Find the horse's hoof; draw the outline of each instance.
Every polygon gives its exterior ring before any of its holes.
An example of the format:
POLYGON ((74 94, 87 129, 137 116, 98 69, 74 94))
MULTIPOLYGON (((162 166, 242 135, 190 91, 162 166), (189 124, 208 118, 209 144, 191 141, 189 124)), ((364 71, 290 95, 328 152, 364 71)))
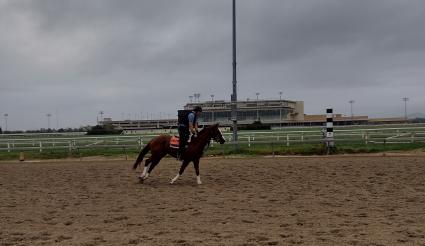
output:
POLYGON ((144 178, 143 177, 139 177, 139 183, 144 183, 144 178))

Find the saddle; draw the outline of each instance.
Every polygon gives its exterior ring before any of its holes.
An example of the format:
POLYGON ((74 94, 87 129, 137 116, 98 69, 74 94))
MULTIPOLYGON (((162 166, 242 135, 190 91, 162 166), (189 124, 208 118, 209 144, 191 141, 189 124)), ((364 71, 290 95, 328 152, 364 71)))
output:
POLYGON ((175 148, 178 149, 179 147, 179 137, 177 136, 172 136, 170 140, 170 146, 171 148, 175 148))
MULTIPOLYGON (((172 136, 170 140, 170 147, 173 148, 177 149, 179 148, 179 144, 180 140, 179 136, 172 136)), ((186 146, 187 148, 187 144, 191 143, 190 142, 190 138, 186 144, 186 146)))

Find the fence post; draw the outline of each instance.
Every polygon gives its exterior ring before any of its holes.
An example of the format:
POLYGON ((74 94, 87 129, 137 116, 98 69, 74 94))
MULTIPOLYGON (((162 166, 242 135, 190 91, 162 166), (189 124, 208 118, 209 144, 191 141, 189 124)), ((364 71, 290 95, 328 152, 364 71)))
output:
POLYGON ((286 138, 286 145, 289 146, 290 145, 289 140, 289 136, 287 133, 286 138))
POLYGON ((326 149, 327 154, 330 154, 332 149, 335 147, 334 137, 333 124, 333 108, 327 108, 326 111, 326 149))
POLYGON ((140 136, 138 139, 138 144, 141 150, 142 146, 142 140, 140 136))
POLYGON ((42 152, 42 142, 40 140, 39 145, 39 152, 42 152))
POLYGON ((251 136, 248 136, 248 147, 252 147, 251 146, 250 140, 251 142, 250 137, 251 136))
POLYGON ((123 148, 125 156, 125 160, 128 160, 128 156, 127 153, 126 148, 124 145, 123 148))
POLYGON ((8 152, 11 152, 10 147, 10 143, 8 141, 7 146, 8 152))
POLYGON ((235 155, 237 153, 239 146, 237 141, 233 141, 233 148, 235 152, 235 155))
POLYGON ((368 142, 368 132, 366 132, 365 135, 365 143, 367 146, 368 142))
POLYGON ((411 143, 414 143, 415 135, 416 134, 412 132, 411 135, 411 143))
POLYGON ((301 133, 301 142, 304 142, 304 133, 301 133))

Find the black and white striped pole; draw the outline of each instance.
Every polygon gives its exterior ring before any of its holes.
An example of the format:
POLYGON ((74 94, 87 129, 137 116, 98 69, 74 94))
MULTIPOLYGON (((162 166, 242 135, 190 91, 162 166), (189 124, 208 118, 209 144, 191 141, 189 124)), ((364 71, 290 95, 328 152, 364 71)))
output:
POLYGON ((329 154, 331 149, 335 146, 334 143, 333 121, 333 109, 331 108, 327 108, 326 111, 326 134, 325 138, 326 146, 326 150, 327 154, 329 154))

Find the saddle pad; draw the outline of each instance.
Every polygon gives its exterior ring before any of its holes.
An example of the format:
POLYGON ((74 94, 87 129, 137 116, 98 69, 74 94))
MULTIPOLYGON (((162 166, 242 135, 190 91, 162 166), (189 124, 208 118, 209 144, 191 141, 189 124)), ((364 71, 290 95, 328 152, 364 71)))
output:
POLYGON ((179 148, 179 137, 176 136, 172 136, 170 140, 170 147, 173 148, 179 148))

